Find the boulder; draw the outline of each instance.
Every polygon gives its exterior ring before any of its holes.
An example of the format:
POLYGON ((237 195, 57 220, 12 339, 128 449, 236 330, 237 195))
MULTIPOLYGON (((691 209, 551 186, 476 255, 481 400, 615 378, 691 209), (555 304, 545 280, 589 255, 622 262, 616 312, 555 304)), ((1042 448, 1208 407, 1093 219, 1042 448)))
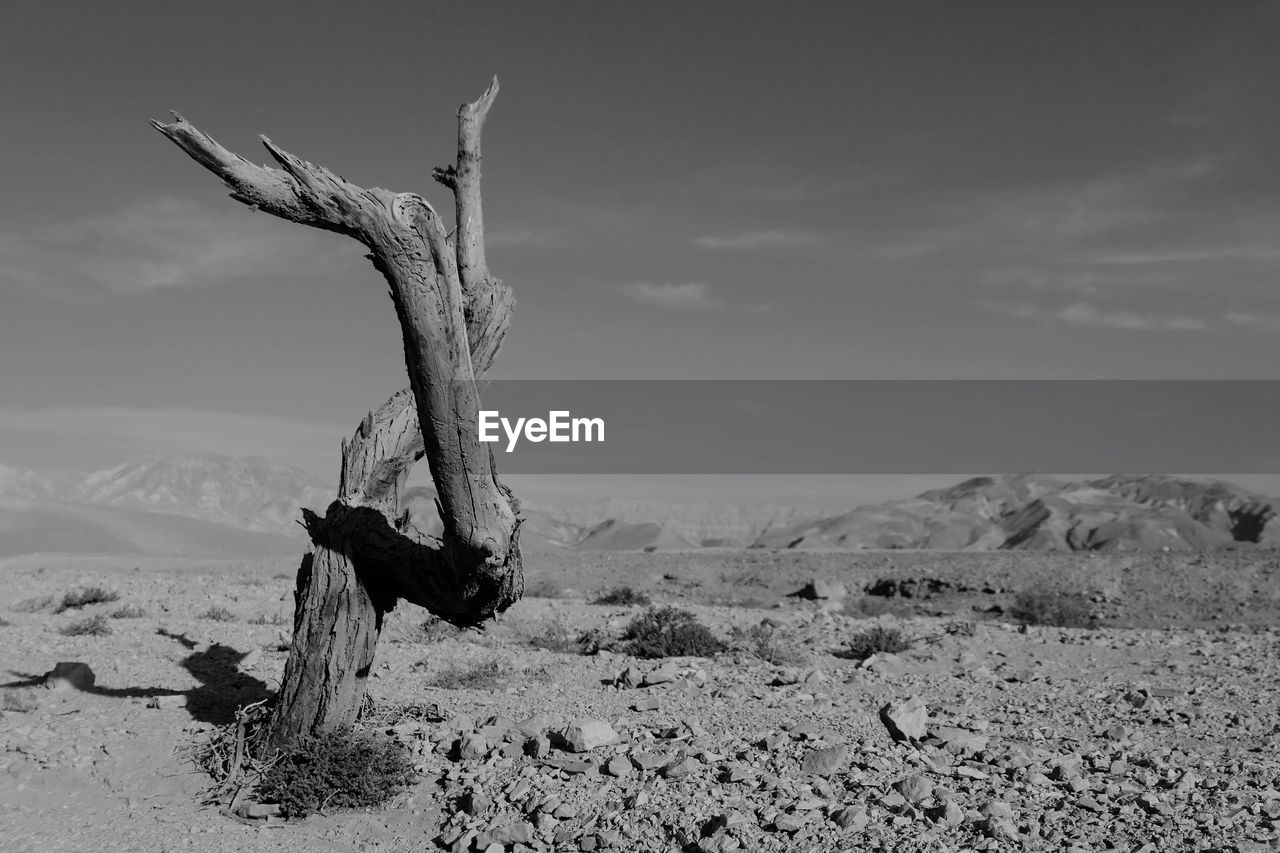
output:
POLYGON ((80 662, 58 662, 55 668, 44 675, 44 687, 57 690, 72 688, 82 690, 90 690, 96 682, 96 676, 92 669, 87 664, 80 662))
POLYGON ((902 741, 923 739, 927 735, 928 712, 924 702, 913 699, 902 702, 891 702, 883 706, 879 711, 880 718, 894 740, 902 741))
POLYGON ((602 720, 580 719, 569 724, 562 733, 563 747, 572 752, 586 752, 616 741, 617 735, 608 722, 602 720))

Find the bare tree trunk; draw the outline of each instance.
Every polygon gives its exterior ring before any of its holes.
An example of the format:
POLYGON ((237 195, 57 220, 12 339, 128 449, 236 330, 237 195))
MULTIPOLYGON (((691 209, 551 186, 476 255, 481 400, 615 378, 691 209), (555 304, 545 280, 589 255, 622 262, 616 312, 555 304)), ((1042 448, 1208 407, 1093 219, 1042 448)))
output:
POLYGON ((479 400, 475 379, 491 366, 508 328, 514 303, 510 289, 489 275, 485 259, 480 187, 480 132, 498 90, 497 78, 479 100, 458 108, 458 165, 433 171, 434 177, 454 191, 457 215, 456 237, 451 240, 431 205, 415 194, 360 188, 324 168, 292 156, 263 137, 263 144, 282 169, 257 166, 230 152, 175 113, 173 123, 152 125, 232 189, 231 198, 282 218, 352 236, 370 249, 368 257, 387 280, 402 332, 410 387, 367 416, 349 442, 343 442, 339 495, 323 518, 307 511, 305 522, 315 548, 299 568, 294 637, 276 708, 262 738, 268 748, 284 747, 308 736, 349 726, 358 715, 384 614, 403 598, 459 625, 477 624, 511 605, 523 592, 516 499, 497 479, 492 453, 477 440, 479 400), (424 543, 408 537, 397 523, 399 498, 412 463, 426 455, 440 503, 444 532, 439 543, 424 543))

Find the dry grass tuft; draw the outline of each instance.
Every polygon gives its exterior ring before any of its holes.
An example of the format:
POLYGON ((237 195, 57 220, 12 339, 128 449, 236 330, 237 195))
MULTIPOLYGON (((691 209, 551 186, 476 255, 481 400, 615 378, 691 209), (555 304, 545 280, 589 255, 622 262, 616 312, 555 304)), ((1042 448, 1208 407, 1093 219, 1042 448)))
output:
POLYGON ((71 623, 61 629, 59 633, 66 636, 105 636, 114 633, 105 614, 98 614, 91 617, 86 617, 71 623))
POLYGON ((236 618, 234 613, 225 607, 219 606, 212 606, 202 613, 198 614, 197 618, 219 622, 233 622, 236 618))

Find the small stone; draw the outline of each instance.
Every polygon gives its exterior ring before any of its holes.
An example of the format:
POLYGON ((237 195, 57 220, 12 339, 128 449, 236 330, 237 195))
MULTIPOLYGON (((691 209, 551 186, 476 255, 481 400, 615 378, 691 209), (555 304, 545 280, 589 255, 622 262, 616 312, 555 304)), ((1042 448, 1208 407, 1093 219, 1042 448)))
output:
POLYGON ((965 811, 953 801, 947 801, 942 805, 927 812, 928 816, 936 822, 948 826, 958 826, 965 821, 965 811))
POLYGON ((473 791, 469 791, 462 799, 461 805, 463 811, 470 815, 475 816, 483 813, 489 809, 492 805, 492 800, 481 792, 473 791))
POLYGON ((637 751, 630 756, 630 760, 638 769, 646 771, 658 768, 669 762, 669 760, 666 756, 646 751, 637 751))
POLYGON ((806 754, 802 762, 801 768, 803 772, 823 776, 829 776, 843 769, 848 757, 849 751, 847 746, 840 745, 834 747, 815 749, 806 754))
POLYGON ((524 753, 529 756, 534 758, 541 759, 547 757, 550 752, 551 746, 549 738, 544 735, 529 738, 524 745, 524 753))
POLYGON ((550 718, 542 714, 536 714, 524 720, 517 722, 513 728, 526 738, 532 738, 545 733, 551 724, 550 718))
POLYGON ((880 708, 879 716, 893 739, 901 741, 923 739, 927 732, 928 712, 924 702, 917 700, 909 700, 905 702, 891 702, 880 708))
POLYGON ((482 843, 486 845, 491 844, 498 844, 501 849, 514 844, 528 844, 533 841, 534 829, 532 825, 521 820, 517 820, 506 824, 500 827, 491 829, 481 834, 477 839, 476 846, 481 847, 482 843))
POLYGON ((643 676, 641 686, 650 686, 673 682, 679 675, 679 668, 677 664, 670 662, 661 665, 643 676))
POLYGON ((660 707, 659 699, 655 696, 648 696, 637 700, 632 705, 632 710, 639 712, 657 711, 660 707))
POLYGON ((479 760, 485 757, 489 749, 489 745, 483 736, 476 733, 465 734, 460 740, 458 748, 459 755, 462 760, 479 760))
POLYGON ((243 817, 251 819, 264 819, 272 817, 278 817, 281 813, 281 808, 280 804, 274 803, 250 803, 240 808, 240 813, 243 817))
POLYGON ((632 766, 631 761, 624 756, 620 755, 616 755, 608 761, 605 767, 605 771, 611 776, 619 778, 623 778, 629 775, 632 771, 632 766))
POLYGON ((988 817, 983 823, 982 829, 988 837, 1001 841, 1017 841, 1019 836, 1017 829, 1012 821, 1004 818, 988 817))
POLYGON ((96 676, 92 669, 87 664, 80 662, 60 662, 55 665, 54 669, 45 674, 43 683, 46 688, 56 690, 72 688, 82 690, 87 690, 93 687, 96 681, 96 676))
POLYGON ((614 684, 629 689, 633 689, 639 687, 643 679, 643 675, 634 667, 627 667, 618 674, 614 680, 614 684))
POLYGON ((670 779, 678 779, 689 775, 695 772, 702 766, 700 762, 695 759, 686 757, 673 762, 663 767, 661 772, 664 777, 670 779))
POLYGON ((910 804, 917 805, 929 799, 933 795, 934 787, 923 775, 912 775, 896 782, 893 786, 910 804))
POLYGON ((607 721, 583 719, 571 723, 564 731, 562 735, 565 748, 574 752, 585 752, 606 745, 615 741, 617 737, 616 733, 607 721))
POLYGON ((807 821, 807 813, 802 814, 782 815, 774 819, 773 824, 776 830, 783 832, 792 833, 798 832, 804 826, 807 821))
POLYGON ((835 811, 831 816, 832 821, 840 828, 853 831, 861 831, 869 824, 869 816, 865 808, 848 806, 835 811))
POLYGON ((995 800, 989 800, 980 807, 979 812, 985 817, 991 817, 1003 819, 1012 820, 1013 816, 1013 810, 1011 805, 1006 802, 995 800))

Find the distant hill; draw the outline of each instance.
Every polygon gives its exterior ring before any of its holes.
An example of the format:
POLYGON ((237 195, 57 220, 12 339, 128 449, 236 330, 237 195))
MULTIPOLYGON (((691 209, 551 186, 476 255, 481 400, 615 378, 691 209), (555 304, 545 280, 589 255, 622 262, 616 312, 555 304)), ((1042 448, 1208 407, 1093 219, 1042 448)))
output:
POLYGON ((303 506, 322 511, 334 498, 337 491, 307 472, 258 457, 239 458, 212 454, 143 457, 109 470, 90 474, 64 494, 67 501, 186 516, 248 530, 297 536, 301 531, 296 522, 303 506))
POLYGON ((1110 477, 1084 482, 1068 482, 1033 474, 999 478, 976 477, 946 489, 925 492, 915 498, 861 507, 848 512, 772 531, 757 539, 753 547, 816 549, 941 549, 964 550, 1013 549, 1056 551, 1174 549, 1206 550, 1244 541, 1270 547, 1280 543, 1276 501, 1224 481, 1199 481, 1156 475, 1110 477))
POLYGON ((609 519, 588 530, 576 546, 580 550, 613 551, 672 550, 697 549, 699 544, 667 529, 655 522, 629 523, 614 519, 609 519))
POLYGON ((207 557, 234 558, 300 554, 302 545, 297 538, 276 534, 250 531, 177 515, 81 504, 41 501, 0 496, 0 558, 36 553, 171 557, 207 557))
MULTIPOLYGON (((1205 550, 1246 542, 1268 547, 1280 545, 1277 501, 1224 481, 1205 481, 1164 476, 1114 476, 1078 483, 1040 475, 974 478, 909 498, 806 518, 797 507, 606 500, 562 510, 523 503, 521 545, 527 552, 682 550, 709 546, 823 550, 891 549, 995 550, 1006 549, 1069 551, 1167 549, 1205 550)), ((304 507, 323 512, 337 491, 305 471, 262 459, 195 454, 144 457, 95 474, 37 471, 0 466, 0 556, 39 552, 252 556, 306 548, 305 534, 297 522, 304 507)), ((442 530, 431 486, 412 486, 402 498, 411 522, 421 533, 438 536, 442 530)))

